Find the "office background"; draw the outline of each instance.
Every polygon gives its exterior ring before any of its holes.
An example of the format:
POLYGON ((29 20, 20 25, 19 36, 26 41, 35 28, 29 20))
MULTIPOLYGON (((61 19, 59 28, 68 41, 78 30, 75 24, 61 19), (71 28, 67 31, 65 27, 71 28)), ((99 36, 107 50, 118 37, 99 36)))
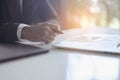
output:
POLYGON ((120 1, 118 0, 113 0, 115 1, 111 0, 50 0, 53 5, 54 6, 56 10, 59 14, 65 26, 63 27, 64 29, 71 28, 79 27, 81 28, 85 28, 102 27, 115 28, 119 28, 120 24, 120 9, 119 11, 120 5, 120 1))

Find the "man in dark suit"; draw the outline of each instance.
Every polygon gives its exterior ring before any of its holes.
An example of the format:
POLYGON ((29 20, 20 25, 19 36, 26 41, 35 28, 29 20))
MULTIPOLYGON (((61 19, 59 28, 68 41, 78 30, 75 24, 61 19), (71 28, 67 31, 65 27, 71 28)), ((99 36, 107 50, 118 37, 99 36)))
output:
POLYGON ((39 42, 40 41, 48 43, 49 42, 53 40, 56 35, 58 31, 57 25, 52 22, 57 22, 56 20, 56 16, 51 9, 49 4, 47 0, 0 0, 0 41, 8 41, 6 42, 17 41, 22 39, 26 39, 30 41, 35 41, 39 42))

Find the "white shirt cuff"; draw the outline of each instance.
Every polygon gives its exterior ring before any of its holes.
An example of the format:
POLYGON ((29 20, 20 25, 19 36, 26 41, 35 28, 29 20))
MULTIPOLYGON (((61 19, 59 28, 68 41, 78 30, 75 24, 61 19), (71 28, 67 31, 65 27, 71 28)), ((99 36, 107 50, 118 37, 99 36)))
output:
POLYGON ((22 40, 21 37, 21 33, 23 28, 26 27, 30 27, 30 25, 24 24, 20 24, 18 27, 17 34, 18 40, 21 41, 22 40))

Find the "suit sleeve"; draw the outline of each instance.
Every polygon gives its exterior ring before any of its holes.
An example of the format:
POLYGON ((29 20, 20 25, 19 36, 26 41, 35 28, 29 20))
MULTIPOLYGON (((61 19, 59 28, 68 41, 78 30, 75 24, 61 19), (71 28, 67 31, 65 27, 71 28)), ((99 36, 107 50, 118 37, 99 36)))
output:
POLYGON ((37 7, 38 14, 40 17, 42 21, 47 21, 48 20, 57 18, 55 14, 48 4, 47 1, 48 0, 43 0, 40 2, 39 0, 38 4, 39 3, 37 7))
POLYGON ((17 23, 0 23, 0 42, 10 42, 17 41, 18 40, 17 35, 17 31, 19 24, 17 23))

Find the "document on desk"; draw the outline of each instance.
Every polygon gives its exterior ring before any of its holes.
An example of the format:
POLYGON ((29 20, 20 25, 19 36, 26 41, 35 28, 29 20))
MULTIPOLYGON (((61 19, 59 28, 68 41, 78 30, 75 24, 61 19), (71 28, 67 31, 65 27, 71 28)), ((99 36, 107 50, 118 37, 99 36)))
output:
POLYGON ((70 40, 65 40, 61 42, 57 43, 53 45, 54 47, 67 49, 78 50, 93 51, 99 52, 110 53, 120 54, 120 35, 116 34, 111 34, 113 35, 109 34, 83 34, 85 35, 81 35, 70 40))

